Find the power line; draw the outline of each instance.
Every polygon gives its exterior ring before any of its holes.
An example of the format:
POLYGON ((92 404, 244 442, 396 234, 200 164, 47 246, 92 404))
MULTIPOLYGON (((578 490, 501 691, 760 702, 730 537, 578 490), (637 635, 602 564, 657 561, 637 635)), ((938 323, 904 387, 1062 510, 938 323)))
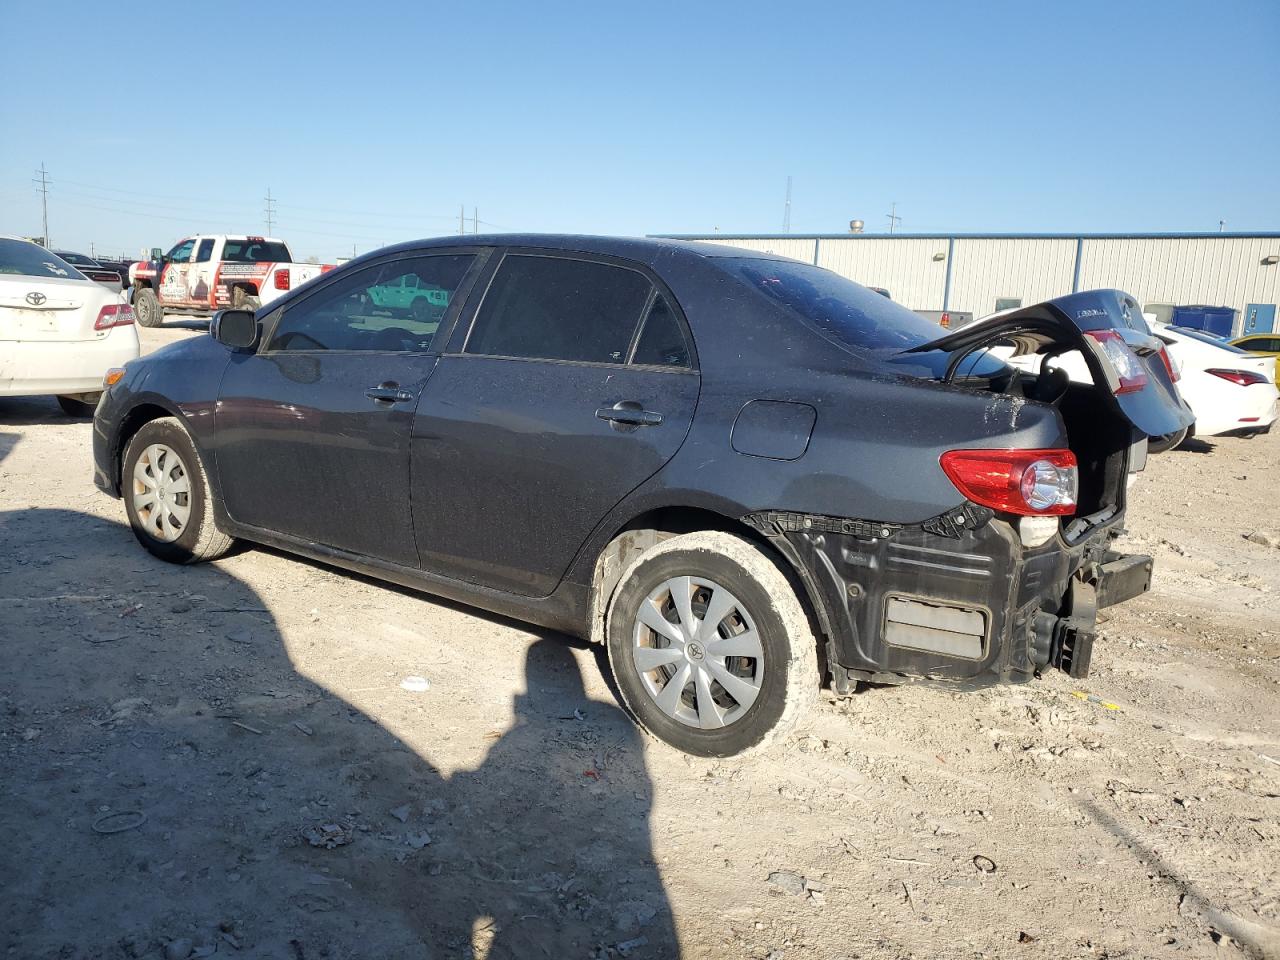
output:
POLYGON ((50 245, 47 211, 47 199, 49 182, 43 161, 41 167, 37 172, 40 179, 36 180, 33 178, 32 182, 38 184, 42 196, 43 244, 48 249, 50 245))

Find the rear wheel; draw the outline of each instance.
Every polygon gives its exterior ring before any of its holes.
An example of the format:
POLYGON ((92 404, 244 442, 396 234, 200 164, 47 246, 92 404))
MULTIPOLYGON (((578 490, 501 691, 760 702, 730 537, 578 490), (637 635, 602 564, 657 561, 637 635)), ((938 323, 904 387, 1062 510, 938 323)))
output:
POLYGON ((213 513, 211 492, 203 465, 184 427, 177 418, 167 417, 145 423, 129 441, 123 461, 122 488, 128 517, 135 536, 149 552, 171 563, 190 563, 215 559, 226 553, 233 544, 232 538, 218 529, 213 513))
POLYGON ((154 291, 149 287, 138 287, 135 291, 133 304, 135 317, 139 325, 152 328, 161 326, 163 322, 163 311, 154 291))
POLYGON ((788 732, 809 710, 819 688, 817 645, 807 617, 789 581, 775 563, 759 549, 740 537, 720 532, 700 532, 672 538, 641 555, 623 574, 606 614, 606 636, 609 659, 626 707, 647 731, 684 752, 702 756, 729 756, 764 747, 788 732))
POLYGON ((74 418, 91 418, 95 413, 97 401, 96 395, 92 402, 85 400, 67 396, 58 396, 57 400, 64 414, 74 418))
POLYGON ((1175 449, 1184 442, 1188 434, 1189 428, 1184 428, 1177 432, 1159 437, 1150 438, 1148 444, 1148 452, 1153 454, 1166 452, 1175 449))

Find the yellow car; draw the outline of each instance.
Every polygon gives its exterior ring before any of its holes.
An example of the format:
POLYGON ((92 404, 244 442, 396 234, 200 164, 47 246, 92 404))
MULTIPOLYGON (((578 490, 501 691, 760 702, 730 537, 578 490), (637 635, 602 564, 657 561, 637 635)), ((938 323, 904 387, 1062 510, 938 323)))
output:
POLYGON ((1250 334, 1230 341, 1232 345, 1253 354, 1271 356, 1276 357, 1276 372, 1277 380, 1280 381, 1280 332, 1250 334))

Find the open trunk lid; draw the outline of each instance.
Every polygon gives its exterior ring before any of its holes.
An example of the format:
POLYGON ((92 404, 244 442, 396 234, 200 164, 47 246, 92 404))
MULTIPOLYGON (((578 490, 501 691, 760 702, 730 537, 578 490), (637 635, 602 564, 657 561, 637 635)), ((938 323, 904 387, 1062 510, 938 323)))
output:
POLYGON ((1096 290, 1073 294, 980 320, 957 331, 915 347, 904 353, 944 352, 950 355, 943 379, 951 380, 964 360, 984 348, 1000 344, 1012 344, 1015 356, 1062 353, 1078 349, 1086 360, 1095 383, 1105 385, 1110 405, 1143 433, 1153 437, 1172 434, 1194 422, 1194 415, 1178 392, 1166 365, 1163 341, 1152 334, 1134 297, 1117 290, 1096 290))

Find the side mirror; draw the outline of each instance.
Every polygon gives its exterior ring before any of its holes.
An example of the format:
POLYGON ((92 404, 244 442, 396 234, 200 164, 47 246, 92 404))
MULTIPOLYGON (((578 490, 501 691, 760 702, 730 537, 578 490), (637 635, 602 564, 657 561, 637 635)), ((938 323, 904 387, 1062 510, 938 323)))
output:
POLYGON ((164 252, 162 248, 151 248, 150 255, 150 259, 155 260, 159 260, 163 258, 164 252))
POLYGON ((210 333, 219 342, 230 348, 238 350, 248 350, 256 347, 259 336, 259 327, 252 312, 244 310, 221 310, 215 314, 210 324, 210 333))

